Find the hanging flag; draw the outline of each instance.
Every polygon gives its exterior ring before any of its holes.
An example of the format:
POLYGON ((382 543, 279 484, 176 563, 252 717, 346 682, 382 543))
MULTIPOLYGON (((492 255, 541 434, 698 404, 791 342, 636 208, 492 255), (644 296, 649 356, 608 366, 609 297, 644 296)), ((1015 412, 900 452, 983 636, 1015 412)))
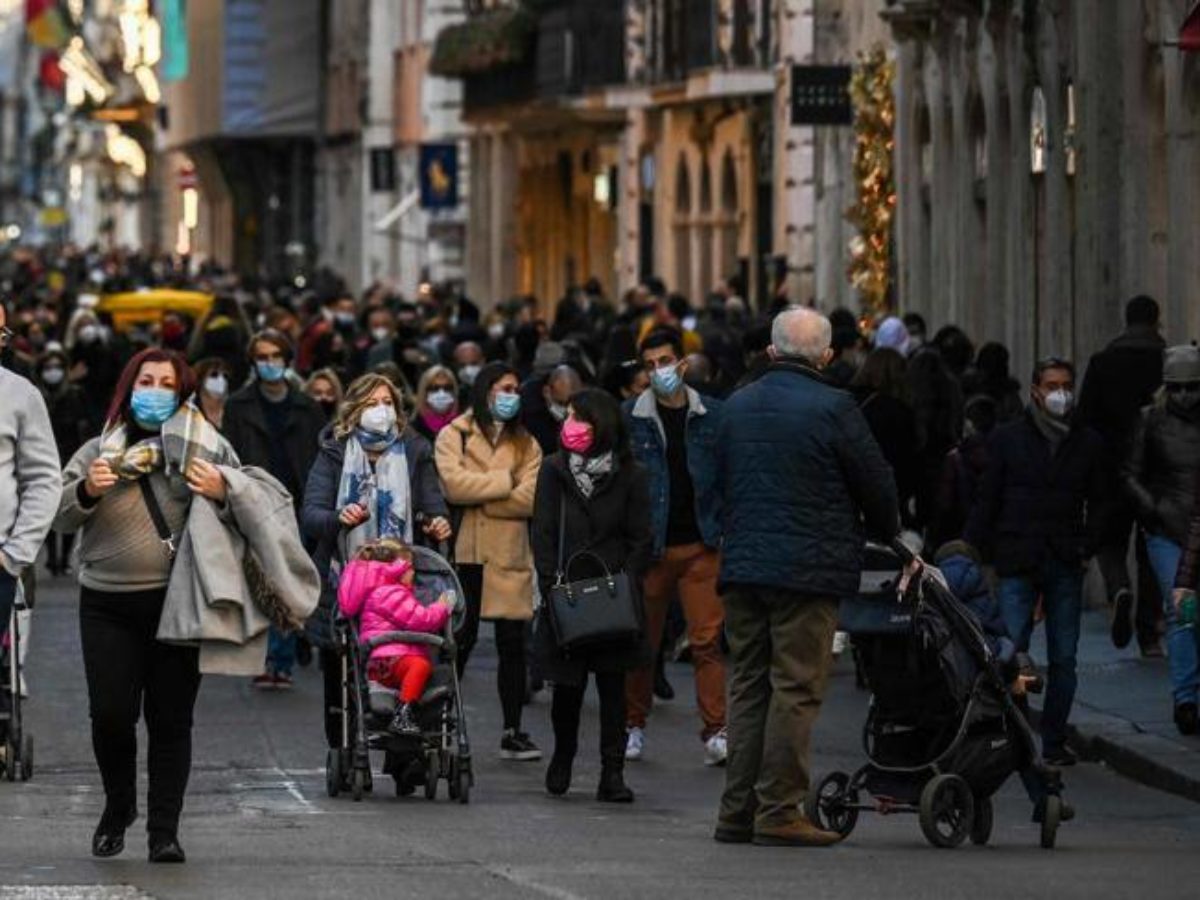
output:
POLYGON ((1179 48, 1185 52, 1200 52, 1200 2, 1196 2, 1183 22, 1180 30, 1178 44, 1179 48))
POLYGON ((177 82, 186 78, 189 70, 189 49, 188 45, 186 0, 162 0, 158 5, 162 39, 162 57, 159 68, 162 82, 177 82))
POLYGON ((39 47, 52 50, 58 50, 64 48, 72 35, 57 0, 26 0, 25 9, 25 17, 27 33, 31 43, 39 47))

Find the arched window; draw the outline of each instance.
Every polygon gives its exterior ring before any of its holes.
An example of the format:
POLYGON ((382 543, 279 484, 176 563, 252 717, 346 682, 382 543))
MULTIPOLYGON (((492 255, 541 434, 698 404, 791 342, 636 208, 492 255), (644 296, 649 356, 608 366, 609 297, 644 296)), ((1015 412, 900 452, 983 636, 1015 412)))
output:
POLYGON ((738 193, 737 176, 732 153, 727 147, 721 162, 720 189, 720 212, 718 222, 719 233, 718 244, 717 275, 718 279, 728 278, 736 273, 738 256, 738 193))
POLYGON ((693 286, 696 293, 688 298, 697 304, 702 302, 704 293, 712 289, 715 284, 714 264, 713 195, 710 167, 706 159, 702 159, 700 169, 699 202, 699 213, 695 220, 694 232, 695 236, 696 258, 698 263, 698 280, 693 286))
POLYGON ((675 216, 674 225, 675 271, 674 288, 689 298, 692 290, 691 263, 692 189, 690 172, 686 156, 681 152, 677 165, 675 181, 675 216))

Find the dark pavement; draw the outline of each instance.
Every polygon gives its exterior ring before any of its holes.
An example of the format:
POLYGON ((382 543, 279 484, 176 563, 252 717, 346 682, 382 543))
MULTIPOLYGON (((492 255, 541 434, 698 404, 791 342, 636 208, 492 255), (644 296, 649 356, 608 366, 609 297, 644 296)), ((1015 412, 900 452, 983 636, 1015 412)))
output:
MULTIPOLYGON (((670 671, 680 699, 658 707, 650 723, 647 760, 629 766, 628 779, 639 798, 631 807, 607 807, 592 800, 598 770, 594 699, 590 699, 575 787, 567 799, 548 799, 542 788, 544 765, 496 760, 499 726, 490 643, 485 639, 465 683, 478 777, 470 806, 421 798, 395 799, 385 779, 363 803, 325 797, 318 672, 304 669, 292 694, 257 694, 242 680, 209 678, 202 688, 196 730, 195 768, 180 837, 190 857, 185 866, 151 867, 145 861, 143 819, 130 832, 123 858, 93 861, 87 848, 102 802, 91 754, 72 585, 60 582, 43 588, 34 623, 28 716, 37 740, 37 770, 30 784, 0 783, 0 900, 37 897, 278 898, 512 897, 575 898, 692 897, 949 897, 996 898, 1195 897, 1200 870, 1200 805, 1129 781, 1099 765, 1083 764, 1067 774, 1068 793, 1080 816, 1061 830, 1058 850, 1041 851, 1023 792, 1014 779, 997 797, 993 845, 940 852, 926 845, 914 818, 865 816, 847 843, 827 851, 716 845, 710 837, 722 771, 703 768, 686 668, 670 671), (36 890, 35 886, 85 886, 36 890)), ((860 765, 859 735, 867 698, 855 690, 849 660, 841 661, 815 741, 815 767, 820 771, 860 765)), ((527 711, 527 729, 549 750, 548 702, 544 694, 527 711)))

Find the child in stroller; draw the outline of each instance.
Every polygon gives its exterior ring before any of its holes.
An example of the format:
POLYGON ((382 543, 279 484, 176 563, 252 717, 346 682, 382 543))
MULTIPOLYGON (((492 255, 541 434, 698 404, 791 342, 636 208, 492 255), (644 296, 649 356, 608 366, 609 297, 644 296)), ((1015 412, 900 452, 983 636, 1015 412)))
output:
MULTIPOLYGON (((432 606, 424 607, 414 593, 415 570, 412 551, 401 542, 393 539, 382 539, 364 545, 341 574, 338 592, 339 608, 344 616, 359 619, 359 640, 364 643, 381 634, 403 631, 436 634, 443 629, 456 603, 450 594, 444 592, 432 606)), ((398 642, 376 646, 371 652, 367 667, 368 680, 399 692, 399 702, 388 730, 394 734, 419 738, 422 731, 414 716, 414 705, 423 694, 433 671, 432 650, 427 646, 398 642)))

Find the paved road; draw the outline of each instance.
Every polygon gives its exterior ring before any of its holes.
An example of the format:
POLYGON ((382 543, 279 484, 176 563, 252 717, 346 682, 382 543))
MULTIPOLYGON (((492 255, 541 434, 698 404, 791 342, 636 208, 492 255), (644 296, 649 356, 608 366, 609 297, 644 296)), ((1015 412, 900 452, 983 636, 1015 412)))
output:
MULTIPOLYGON (((44 591, 35 626, 30 678, 35 698, 26 708, 39 745, 35 780, 25 785, 0 784, 0 900, 35 897, 278 898, 438 898, 831 897, 857 898, 922 896, 1021 897, 1196 897, 1200 866, 1200 806, 1141 787, 1096 766, 1084 765, 1070 774, 1069 789, 1080 818, 1062 831, 1057 852, 1041 851, 1024 796, 1013 783, 998 797, 994 845, 937 852, 924 843, 914 819, 866 817, 848 842, 829 851, 720 846, 709 839, 722 773, 703 767, 690 701, 662 705, 652 721, 648 760, 630 767, 629 780, 639 795, 633 807, 608 808, 591 800, 597 772, 593 705, 574 792, 568 799, 549 799, 541 790, 542 764, 503 763, 493 758, 499 727, 490 653, 481 652, 467 676, 468 702, 479 781, 470 806, 380 794, 358 804, 324 797, 317 672, 304 671, 291 695, 260 695, 239 680, 210 678, 202 688, 196 732, 196 765, 181 837, 191 860, 183 867, 149 867, 136 825, 123 858, 97 862, 88 855, 89 838, 102 805, 93 765, 71 587, 61 582, 44 591), (93 887, 46 891, 46 884, 93 887)), ((839 669, 815 744, 818 769, 855 766, 864 702, 845 663, 839 669)), ((543 697, 528 710, 528 728, 544 747, 549 745, 548 703, 543 697)), ((686 669, 676 667, 671 678, 686 689, 686 669)))

